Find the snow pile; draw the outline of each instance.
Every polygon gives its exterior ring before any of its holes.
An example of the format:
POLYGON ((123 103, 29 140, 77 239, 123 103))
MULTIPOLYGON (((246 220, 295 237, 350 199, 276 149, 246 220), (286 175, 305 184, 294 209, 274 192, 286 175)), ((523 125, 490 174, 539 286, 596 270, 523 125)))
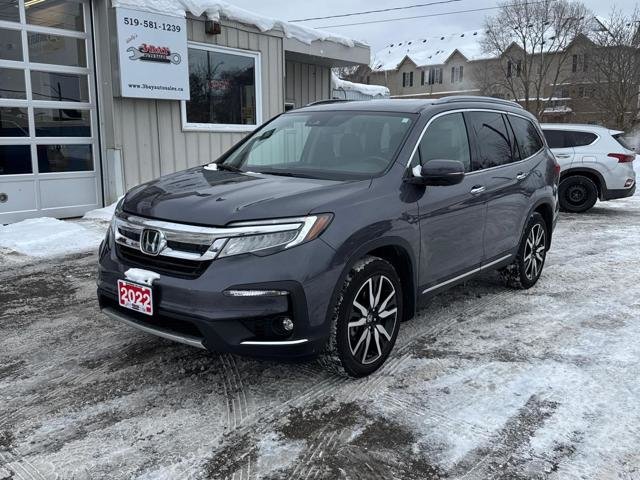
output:
POLYGON ((42 218, 30 219, 20 222, 0 227, 0 251, 6 251, 37 258, 58 256, 94 250, 98 247, 104 235, 94 230, 73 222, 67 222, 51 218, 42 218))
POLYGON ((112 204, 106 207, 93 210, 86 213, 83 217, 84 220, 90 220, 97 221, 110 222, 115 212, 115 209, 118 202, 117 201, 112 204))
POLYGON ((356 83, 341 79, 336 74, 332 72, 332 89, 336 90, 353 91, 373 97, 379 96, 384 97, 390 97, 390 90, 385 86, 356 83))
POLYGON ((345 36, 328 32, 281 20, 260 15, 224 2, 209 0, 112 0, 112 6, 117 7, 122 7, 184 17, 187 12, 199 17, 204 14, 211 20, 218 21, 223 18, 229 20, 256 27, 263 32, 274 30, 281 30, 287 38, 293 38, 309 45, 314 41, 328 41, 352 47, 356 44, 353 40, 345 36))

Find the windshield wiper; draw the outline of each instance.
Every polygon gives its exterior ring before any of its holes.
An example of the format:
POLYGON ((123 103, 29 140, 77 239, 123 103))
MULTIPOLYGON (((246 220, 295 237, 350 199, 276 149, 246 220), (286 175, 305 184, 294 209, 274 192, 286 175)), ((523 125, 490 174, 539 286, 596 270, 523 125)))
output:
POLYGON ((287 177, 306 178, 316 178, 312 176, 307 174, 296 173, 283 171, 261 171, 257 173, 270 175, 283 176, 287 177))

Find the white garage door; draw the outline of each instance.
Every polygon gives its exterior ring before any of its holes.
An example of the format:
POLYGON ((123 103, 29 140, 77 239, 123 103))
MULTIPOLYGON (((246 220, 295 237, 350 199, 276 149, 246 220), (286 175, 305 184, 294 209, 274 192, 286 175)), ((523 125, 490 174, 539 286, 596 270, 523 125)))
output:
POLYGON ((98 156, 96 103, 89 4, 83 1, 55 0, 0 0, 0 224, 9 223, 36 216, 75 217, 101 204, 100 174, 98 156))

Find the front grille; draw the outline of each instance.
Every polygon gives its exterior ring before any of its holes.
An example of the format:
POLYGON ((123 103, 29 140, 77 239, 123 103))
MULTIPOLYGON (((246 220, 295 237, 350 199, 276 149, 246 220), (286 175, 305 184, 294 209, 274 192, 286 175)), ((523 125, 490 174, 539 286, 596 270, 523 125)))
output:
POLYGON ((197 261, 161 256, 153 256, 147 255, 138 250, 118 244, 116 244, 116 252, 119 258, 132 267, 138 267, 152 270, 156 272, 184 278, 196 278, 200 276, 212 262, 210 261, 197 261))

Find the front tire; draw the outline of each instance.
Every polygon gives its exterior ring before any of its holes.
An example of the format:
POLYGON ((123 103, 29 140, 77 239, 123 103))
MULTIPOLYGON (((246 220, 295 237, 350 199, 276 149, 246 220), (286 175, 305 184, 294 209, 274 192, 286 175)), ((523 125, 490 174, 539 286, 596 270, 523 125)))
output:
POLYGON ((524 231, 515 261, 510 265, 501 270, 501 273, 508 286, 519 289, 528 289, 534 286, 537 282, 542 272, 546 258, 546 254, 548 243, 548 228, 544 219, 540 213, 534 212, 529 219, 524 231))
POLYGON ((401 282, 393 266, 387 261, 377 257, 367 256, 357 262, 352 269, 346 279, 333 312, 330 336, 327 351, 328 360, 340 370, 353 377, 367 376, 377 370, 387 359, 396 341, 403 310, 401 282))
POLYGON ((598 198, 598 188, 594 181, 589 178, 582 175, 572 175, 562 180, 559 186, 558 194, 560 206, 563 211, 574 213, 582 213, 592 208, 595 204, 598 198))

